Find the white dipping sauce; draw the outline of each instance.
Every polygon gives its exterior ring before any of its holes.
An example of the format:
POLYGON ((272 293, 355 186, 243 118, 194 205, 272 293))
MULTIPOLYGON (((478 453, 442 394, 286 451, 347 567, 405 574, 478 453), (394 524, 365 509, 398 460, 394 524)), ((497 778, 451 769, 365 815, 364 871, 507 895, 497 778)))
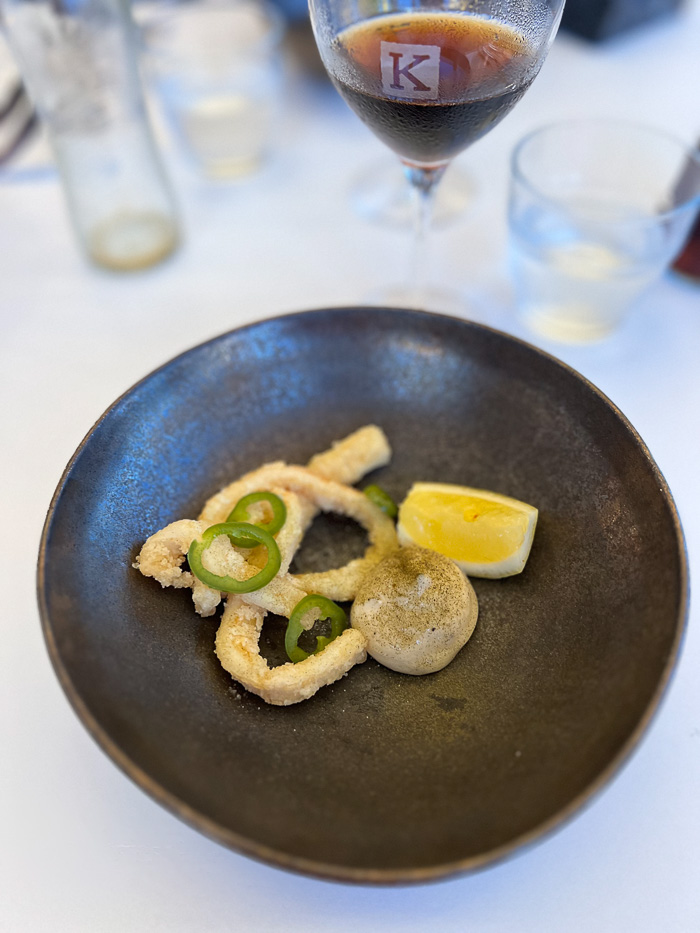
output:
POLYGON ((368 574, 358 592, 351 610, 351 625, 363 633, 368 641, 367 654, 390 669, 407 674, 422 675, 440 670, 450 662, 469 639, 476 625, 478 610, 477 599, 471 584, 453 562, 439 553, 419 547, 405 547, 391 553, 368 574))

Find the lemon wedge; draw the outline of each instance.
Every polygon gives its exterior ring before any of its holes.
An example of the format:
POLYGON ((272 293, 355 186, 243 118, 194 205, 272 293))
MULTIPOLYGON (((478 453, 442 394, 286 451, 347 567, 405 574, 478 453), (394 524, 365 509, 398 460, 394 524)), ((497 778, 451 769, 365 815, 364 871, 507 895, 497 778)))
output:
POLYGON ((454 560, 467 576, 500 578, 518 574, 524 569, 532 545, 538 514, 538 509, 521 501, 489 491, 449 484, 429 483, 415 483, 399 508, 397 532, 401 545, 413 544, 434 550, 454 560))

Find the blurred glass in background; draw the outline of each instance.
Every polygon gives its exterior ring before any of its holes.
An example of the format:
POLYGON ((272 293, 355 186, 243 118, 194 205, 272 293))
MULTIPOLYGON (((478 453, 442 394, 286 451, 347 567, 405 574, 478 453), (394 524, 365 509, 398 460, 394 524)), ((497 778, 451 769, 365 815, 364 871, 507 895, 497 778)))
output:
POLYGON ((139 77, 137 43, 128 7, 119 0, 0 0, 8 39, 28 91, 48 133, 75 231, 90 260, 114 272, 143 269, 162 260, 174 250, 180 237, 174 201, 147 118, 139 77))
POLYGON ((284 18, 277 8, 261 0, 187 0, 179 3, 152 4, 137 13, 142 32, 147 73, 151 76, 169 124, 179 144, 207 178, 224 180, 239 177, 257 169, 269 151, 282 89, 282 66, 280 45, 284 31, 284 18))

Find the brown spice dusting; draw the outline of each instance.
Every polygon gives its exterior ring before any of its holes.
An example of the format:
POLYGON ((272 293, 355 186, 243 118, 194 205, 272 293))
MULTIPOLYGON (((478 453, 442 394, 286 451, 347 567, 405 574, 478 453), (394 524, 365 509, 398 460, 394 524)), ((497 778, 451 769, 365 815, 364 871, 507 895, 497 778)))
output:
POLYGON ((351 614, 351 624, 362 632, 368 640, 368 653, 385 666, 400 672, 419 675, 434 672, 446 666, 469 639, 475 627, 478 610, 476 597, 470 583, 452 561, 436 552, 418 547, 399 548, 388 556, 367 576, 358 593, 351 614))

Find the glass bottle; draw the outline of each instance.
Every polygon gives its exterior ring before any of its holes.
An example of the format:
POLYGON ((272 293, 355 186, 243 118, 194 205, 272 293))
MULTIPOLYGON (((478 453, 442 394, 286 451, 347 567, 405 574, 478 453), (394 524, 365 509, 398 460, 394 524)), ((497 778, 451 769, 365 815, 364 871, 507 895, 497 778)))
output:
POLYGON ((126 0, 0 0, 8 39, 29 92, 48 131, 73 224, 81 244, 92 261, 111 270, 128 271, 149 267, 168 256, 179 242, 178 224, 173 196, 160 161, 146 113, 139 75, 134 27, 126 0))

